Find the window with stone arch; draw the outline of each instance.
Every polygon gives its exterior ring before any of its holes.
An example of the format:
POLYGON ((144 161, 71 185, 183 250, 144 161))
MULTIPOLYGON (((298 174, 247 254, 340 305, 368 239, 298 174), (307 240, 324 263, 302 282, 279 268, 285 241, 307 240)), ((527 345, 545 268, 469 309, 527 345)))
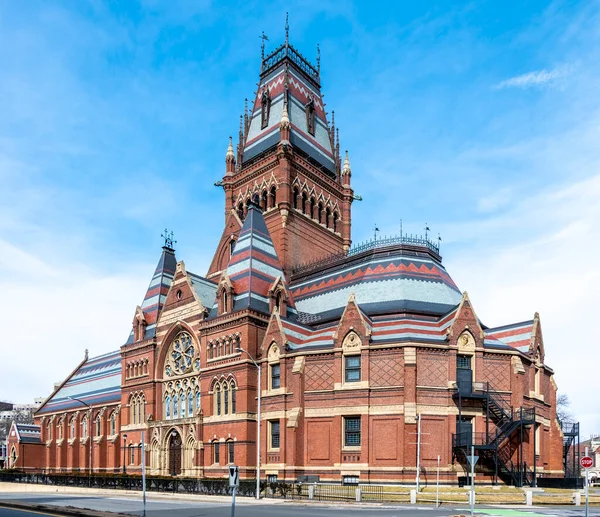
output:
POLYGON ((11 450, 10 457, 10 463, 13 468, 16 466, 17 457, 17 452, 15 446, 13 445, 11 450))
POLYGON ((88 427, 87 416, 83 416, 81 424, 82 428, 82 436, 83 438, 87 438, 88 432, 88 427))
POLYGON ((101 418, 99 414, 96 417, 94 424, 95 428, 95 436, 97 437, 102 436, 101 425, 101 418))
POLYGON ((50 420, 46 425, 46 439, 48 440, 52 440, 52 423, 50 420))
POLYGON ((213 416, 224 416, 236 414, 237 409, 237 386, 235 380, 231 377, 227 379, 222 379, 214 382, 212 391, 213 395, 213 416))
POLYGON ((343 376, 342 376, 344 383, 350 383, 361 382, 362 376, 361 340, 357 333, 351 330, 345 337, 342 343, 343 361, 343 376))
POLYGON ((164 374, 165 378, 185 375, 200 370, 200 358, 197 348, 191 335, 186 331, 182 331, 173 339, 166 357, 164 368, 164 374))
POLYGON ((75 437, 75 417, 72 417, 70 420, 69 424, 70 432, 70 439, 74 439, 75 437))
POLYGON ((281 377, 280 354, 280 348, 276 343, 272 343, 268 351, 268 386, 269 390, 275 390, 281 388, 281 377))
POLYGON ((144 393, 135 393, 130 396, 130 424, 141 424, 145 423, 146 417, 146 410, 145 408, 146 404, 145 397, 144 393))
POLYGON ((117 426, 116 423, 116 414, 114 411, 110 416, 110 435, 113 436, 117 434, 116 431, 117 426))
POLYGON ((58 432, 58 439, 61 440, 63 439, 63 428, 65 420, 65 418, 64 416, 59 420, 57 428, 58 432))
POLYGON ((201 397, 198 376, 170 382, 164 384, 163 403, 163 419, 168 420, 180 419, 193 417, 200 411, 201 397))

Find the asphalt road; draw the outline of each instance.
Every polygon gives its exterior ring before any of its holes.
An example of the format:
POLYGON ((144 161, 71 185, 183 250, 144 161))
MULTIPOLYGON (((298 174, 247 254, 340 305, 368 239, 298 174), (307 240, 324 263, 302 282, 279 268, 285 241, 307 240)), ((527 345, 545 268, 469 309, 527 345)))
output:
MULTIPOLYGON (((374 506, 360 506, 328 504, 310 504, 306 505, 289 503, 271 504, 258 504, 238 499, 234 517, 338 517, 446 517, 457 514, 468 515, 469 511, 465 506, 450 507, 446 506, 436 509, 431 506, 390 505, 374 506)), ((91 496, 77 495, 0 493, 0 502, 10 500, 63 507, 68 506, 104 511, 142 515, 142 504, 140 500, 126 497, 91 496)), ((148 499, 146 517, 231 517, 231 504, 226 502, 200 501, 169 501, 148 499)), ((577 508, 571 507, 538 507, 530 509, 501 507, 492 508, 476 507, 476 514, 485 517, 584 517, 584 507, 577 508)), ((0 517, 25 517, 41 514, 0 508, 0 517)), ((590 507, 589 517, 600 517, 600 507, 590 507)))

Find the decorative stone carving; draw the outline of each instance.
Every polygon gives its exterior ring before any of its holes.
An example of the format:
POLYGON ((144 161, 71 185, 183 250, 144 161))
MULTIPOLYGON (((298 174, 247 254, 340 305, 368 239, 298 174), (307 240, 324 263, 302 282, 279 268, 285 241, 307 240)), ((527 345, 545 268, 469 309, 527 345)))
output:
POLYGON ((459 337, 457 343, 459 352, 465 354, 472 354, 475 352, 475 348, 476 344, 473 336, 469 331, 464 331, 459 337))
POLYGON ((359 350, 361 346, 361 342, 360 338, 356 332, 350 331, 343 340, 342 344, 342 348, 344 352, 349 351, 354 351, 359 350))
POLYGON ((268 353, 268 359, 269 363, 275 362, 279 362, 280 358, 280 351, 279 346, 275 343, 273 343, 270 347, 268 353))

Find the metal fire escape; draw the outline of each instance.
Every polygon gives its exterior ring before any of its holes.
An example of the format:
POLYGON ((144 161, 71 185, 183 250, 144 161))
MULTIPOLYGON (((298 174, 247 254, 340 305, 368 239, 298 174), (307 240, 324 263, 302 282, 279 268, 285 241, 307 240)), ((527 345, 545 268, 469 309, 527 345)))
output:
POLYGON ((579 422, 563 421, 559 421, 563 435, 563 467, 565 475, 565 478, 579 478, 580 474, 579 457, 580 445, 579 422), (573 448, 571 453, 572 446, 573 448))
POLYGON ((456 460, 467 470, 467 455, 471 455, 471 446, 480 459, 477 465, 477 470, 493 476, 495 485, 500 478, 504 483, 520 487, 527 485, 535 486, 536 478, 535 461, 532 469, 528 467, 523 454, 523 444, 532 434, 534 451, 535 447, 535 431, 526 436, 527 430, 535 427, 535 408, 513 408, 504 395, 492 389, 489 383, 484 383, 480 389, 474 388, 471 368, 457 369, 457 387, 453 395, 458 407, 457 432, 452 437, 453 464, 456 460), (463 416, 465 410, 480 410, 485 412, 485 432, 473 432, 472 421, 463 416))

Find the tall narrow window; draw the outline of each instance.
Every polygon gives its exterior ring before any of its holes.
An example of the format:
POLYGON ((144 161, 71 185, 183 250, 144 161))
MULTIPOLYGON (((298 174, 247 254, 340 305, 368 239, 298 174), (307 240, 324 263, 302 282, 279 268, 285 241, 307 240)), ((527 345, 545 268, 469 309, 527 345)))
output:
POLYGON ((87 417, 84 417, 82 421, 82 435, 85 439, 86 438, 88 434, 87 427, 87 417))
POLYGON ((165 417, 166 419, 170 419, 171 417, 171 398, 168 394, 165 399, 165 417))
POLYGON ((294 187, 293 192, 293 208, 298 209, 299 193, 299 192, 297 187, 294 187))
POLYGON ((276 190, 277 190, 275 186, 272 186, 270 192, 270 207, 272 208, 276 206, 276 190))
POLYGON ((215 464, 219 464, 220 463, 220 459, 219 442, 215 441, 214 443, 213 441, 214 455, 214 462, 215 464))
POLYGON ((224 391, 224 413, 225 415, 229 414, 229 391, 227 386, 224 386, 223 393, 224 391))
POLYGON ((308 194, 304 193, 302 195, 302 205, 301 207, 302 213, 306 214, 307 207, 308 201, 307 195, 308 194))
POLYGON ((361 379, 361 356, 345 356, 345 382, 359 382, 361 379))
POLYGON ((116 417, 115 413, 112 413, 110 419, 110 433, 111 435, 115 435, 116 433, 116 417))
POLYGON ((361 446, 361 420, 360 416, 357 417, 344 417, 344 424, 345 427, 344 432, 344 446, 361 446))
POLYGON ((233 441, 229 441, 228 444, 228 462, 229 464, 233 464, 235 463, 234 450, 234 443, 233 441))
POLYGON ((174 419, 178 418, 179 410, 179 405, 178 398, 177 394, 174 394, 173 397, 173 417, 174 419))
POLYGON ((280 448, 280 424, 279 420, 275 420, 270 422, 271 434, 271 448, 276 449, 280 448))
POLYGON ((196 406, 195 404, 196 411, 200 410, 201 406, 201 403, 200 392, 198 388, 196 391, 196 406))
POLYGON ((185 418, 186 416, 186 397, 184 393, 182 392, 180 392, 181 407, 180 410, 180 418, 185 418))
POLYGON ((192 390, 188 391, 188 417, 194 416, 193 415, 193 406, 194 400, 192 390))
POLYGON ((270 109, 271 101, 268 87, 263 89, 261 96, 261 130, 268 126, 269 121, 270 109))
POLYGON ((231 385, 231 390, 232 394, 231 399, 232 410, 232 414, 235 414, 236 412, 236 390, 237 392, 235 385, 232 380, 231 385))
POLYGON ((135 449, 130 443, 129 448, 130 464, 133 465, 135 464, 135 449))
POLYGON ((336 232, 338 231, 338 220, 339 216, 338 216, 337 212, 334 212, 333 217, 333 231, 336 232))
POLYGON ((308 133, 314 136, 315 134, 315 106, 314 99, 315 98, 311 97, 305 107, 308 133))
POLYGON ((220 386, 217 386, 216 391, 216 403, 217 415, 221 415, 221 393, 220 386))
POLYGON ((280 387, 280 364, 274 364, 272 365, 271 366, 271 388, 274 389, 279 389, 280 387))
POLYGON ((75 438, 75 418, 73 417, 70 422, 70 437, 71 439, 75 438))
POLYGON ((95 435, 97 436, 101 436, 101 421, 100 416, 97 416, 95 423, 95 435))

